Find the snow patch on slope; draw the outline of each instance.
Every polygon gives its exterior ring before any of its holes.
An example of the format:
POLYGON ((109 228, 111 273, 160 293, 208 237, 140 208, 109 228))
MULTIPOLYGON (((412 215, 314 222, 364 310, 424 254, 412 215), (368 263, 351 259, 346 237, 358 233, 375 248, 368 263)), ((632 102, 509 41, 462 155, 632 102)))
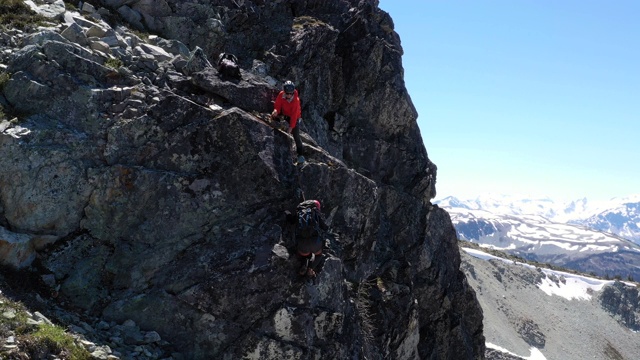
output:
POLYGON ((520 357, 526 360, 546 360, 546 357, 541 353, 539 349, 532 347, 530 348, 531 354, 529 357, 524 357, 513 353, 497 345, 487 342, 485 344, 487 348, 495 349, 495 350, 515 356, 520 357))
MULTIPOLYGON (((542 283, 537 285, 540 290, 550 296, 556 295, 564 298, 570 300, 574 299, 579 300, 590 300, 592 293, 599 291, 607 284, 612 284, 614 280, 603 280, 576 274, 542 268, 541 271, 547 276, 542 279, 542 283)), ((492 255, 486 253, 476 249, 464 248, 463 246, 463 250, 472 256, 486 260, 493 259, 498 260, 531 268, 535 268, 535 266, 523 263, 519 263, 492 255)))

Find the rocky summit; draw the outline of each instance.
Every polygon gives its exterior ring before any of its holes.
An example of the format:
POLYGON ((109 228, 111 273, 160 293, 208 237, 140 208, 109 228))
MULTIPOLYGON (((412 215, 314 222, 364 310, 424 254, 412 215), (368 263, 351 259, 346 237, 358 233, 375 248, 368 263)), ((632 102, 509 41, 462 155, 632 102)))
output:
MULTIPOLYGON (((138 351, 121 358, 248 359, 476 359, 485 357, 481 307, 461 270, 455 230, 447 213, 430 202, 435 195, 436 167, 428 158, 416 121, 417 115, 404 85, 400 41, 391 19, 374 0, 253 0, 115 0, 68 2, 59 1, 24 1, 45 20, 19 27, 3 26, 0 38, 0 258, 4 265, 27 272, 40 281, 38 297, 71 311, 94 332, 111 327, 135 328, 139 344, 169 341, 165 353, 138 351), (315 280, 298 277, 292 233, 284 215, 303 198, 320 200, 330 228, 326 244, 328 257, 315 280), (284 80, 295 82, 302 104, 301 134, 308 161, 295 165, 293 138, 266 120, 284 80), (231 78, 218 73, 216 60, 222 52, 237 56, 241 78, 231 78)), ((127 337, 105 339, 107 347, 118 348, 127 337)))

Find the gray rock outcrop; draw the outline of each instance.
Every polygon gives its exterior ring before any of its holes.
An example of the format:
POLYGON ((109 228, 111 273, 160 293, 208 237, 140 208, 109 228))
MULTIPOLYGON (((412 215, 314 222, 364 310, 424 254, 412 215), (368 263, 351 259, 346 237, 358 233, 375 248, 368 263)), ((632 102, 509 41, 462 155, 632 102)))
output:
POLYGON ((140 329, 170 341, 184 357, 194 359, 281 358, 468 359, 483 358, 482 311, 461 270, 455 231, 447 213, 429 202, 435 195, 436 166, 429 160, 416 123, 417 115, 404 86, 400 43, 390 18, 371 1, 104 1, 87 3, 80 11, 93 15, 88 20, 78 13, 65 12, 63 25, 13 35, 0 43, 8 81, 2 85, 2 104, 18 121, 3 120, 0 130, 0 243, 15 245, 5 254, 29 250, 20 260, 6 254, 2 262, 51 275, 49 285, 60 291, 57 300, 116 325, 132 320, 140 329), (331 228, 329 256, 314 284, 297 278, 291 238, 283 213, 297 204, 300 194, 321 200, 331 228), (292 165, 292 138, 261 120, 278 90, 272 79, 296 81, 303 103, 302 137, 309 155, 306 165, 292 165), (242 80, 222 80, 209 62, 224 50, 241 58, 242 80), (120 14, 136 28, 145 28, 159 35, 147 38, 105 21, 120 14))
POLYGON ((539 326, 535 322, 530 319, 521 319, 517 322, 516 329, 517 331, 525 342, 529 343, 528 344, 537 348, 544 348, 545 342, 545 336, 540 330, 539 326))
POLYGON ((622 324, 632 330, 637 332, 640 331, 640 295, 637 287, 630 287, 619 281, 615 281, 611 286, 606 286, 598 297, 602 307, 622 324))

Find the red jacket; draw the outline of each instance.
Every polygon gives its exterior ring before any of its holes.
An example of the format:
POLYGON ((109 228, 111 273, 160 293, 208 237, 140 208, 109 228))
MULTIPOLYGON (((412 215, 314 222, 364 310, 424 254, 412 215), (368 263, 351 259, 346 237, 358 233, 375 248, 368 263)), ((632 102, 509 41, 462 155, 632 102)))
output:
POLYGON ((301 117, 301 108, 300 101, 297 90, 294 90, 294 94, 293 98, 291 102, 287 101, 284 97, 284 91, 280 91, 277 97, 274 105, 274 109, 278 115, 282 114, 290 117, 289 128, 295 128, 297 124, 297 120, 301 117))

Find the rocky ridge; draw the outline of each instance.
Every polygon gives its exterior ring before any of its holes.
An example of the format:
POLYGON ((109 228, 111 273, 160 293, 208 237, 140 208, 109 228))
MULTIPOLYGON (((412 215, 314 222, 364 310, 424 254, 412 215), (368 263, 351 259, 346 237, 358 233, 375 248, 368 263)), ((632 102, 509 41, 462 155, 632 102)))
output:
POLYGON ((577 359, 593 358, 600 359, 634 359, 640 350, 640 346, 637 340, 637 322, 640 317, 638 284, 629 284, 619 281, 595 279, 585 275, 563 273, 486 254, 486 259, 465 251, 462 255, 462 268, 476 293, 483 309, 485 334, 487 343, 486 359, 577 359), (580 288, 571 276, 581 278, 588 287, 580 288))
POLYGON ((128 351, 104 356, 138 359, 177 358, 258 358, 262 359, 349 358, 482 358, 484 351, 481 310, 461 270, 455 232, 447 213, 430 203, 435 194, 436 167, 429 161, 416 124, 416 114, 402 81, 401 47, 391 19, 372 1, 125 1, 85 1, 76 13, 59 2, 34 2, 52 17, 52 26, 1 32, 1 70, 9 79, 2 84, 0 103, 11 118, 0 120, 0 245, 3 264, 37 273, 44 288, 41 301, 76 310, 70 321, 96 336, 135 328, 131 336, 108 336, 103 345, 128 351), (297 204, 300 194, 321 200, 332 229, 329 256, 315 284, 296 278, 290 233, 281 214, 297 204), (279 82, 293 78, 301 92, 303 107, 303 139, 310 158, 301 168, 291 164, 291 137, 267 125, 261 116, 269 110, 279 82), (221 78, 210 62, 223 50, 241 58, 241 80, 221 78), (153 32, 157 35, 135 34, 128 26, 153 32))

